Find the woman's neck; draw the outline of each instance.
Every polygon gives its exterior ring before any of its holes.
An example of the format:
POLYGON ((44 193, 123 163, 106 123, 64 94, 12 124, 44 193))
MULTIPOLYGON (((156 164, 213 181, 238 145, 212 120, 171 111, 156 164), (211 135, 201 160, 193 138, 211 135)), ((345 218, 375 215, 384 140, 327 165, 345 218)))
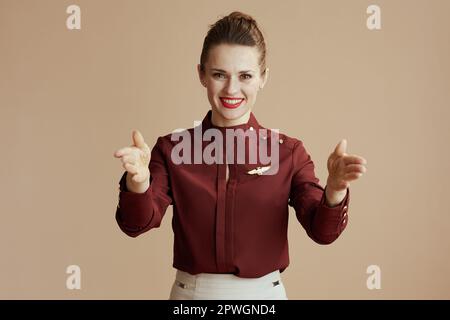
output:
POLYGON ((239 118, 230 120, 223 117, 217 112, 213 110, 212 109, 211 121, 214 126, 221 127, 230 127, 245 124, 249 121, 251 111, 250 110, 240 117, 239 118))

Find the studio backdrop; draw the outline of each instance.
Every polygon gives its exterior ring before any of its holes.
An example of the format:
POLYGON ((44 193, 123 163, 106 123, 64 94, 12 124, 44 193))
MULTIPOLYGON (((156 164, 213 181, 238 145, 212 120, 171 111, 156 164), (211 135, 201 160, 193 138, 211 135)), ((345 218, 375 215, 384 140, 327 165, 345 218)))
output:
POLYGON ((320 245, 310 240, 290 207, 289 236, 290 266, 281 274, 289 299, 450 299, 450 214, 449 205, 450 153, 449 149, 450 93, 450 2, 445 0, 426 0, 256 1, 145 0, 121 1, 0 0, 0 131, 1 146, 0 299, 167 299, 174 277, 173 258, 172 207, 168 208, 160 227, 132 239, 120 230, 115 219, 119 181, 124 171, 113 152, 132 143, 132 130, 139 130, 151 148, 159 137, 179 128, 189 128, 202 119, 210 108, 205 89, 200 83, 197 71, 203 41, 210 24, 235 10, 251 15, 258 23, 267 41, 267 64, 270 74, 266 85, 259 95, 253 111, 261 124, 302 140, 314 163, 321 185, 325 187, 327 175, 327 157, 341 139, 348 139, 347 151, 367 158, 367 173, 352 185, 347 228, 333 244, 320 245))

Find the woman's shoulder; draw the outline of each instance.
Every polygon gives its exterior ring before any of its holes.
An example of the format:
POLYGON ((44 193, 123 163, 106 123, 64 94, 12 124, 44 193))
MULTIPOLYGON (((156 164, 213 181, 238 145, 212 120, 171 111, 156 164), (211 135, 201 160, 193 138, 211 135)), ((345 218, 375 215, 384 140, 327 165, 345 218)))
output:
POLYGON ((268 137, 272 137, 277 138, 279 143, 280 147, 290 149, 291 151, 299 145, 303 145, 302 140, 296 137, 290 135, 277 129, 277 130, 266 128, 261 126, 259 129, 260 131, 265 133, 261 133, 268 137))

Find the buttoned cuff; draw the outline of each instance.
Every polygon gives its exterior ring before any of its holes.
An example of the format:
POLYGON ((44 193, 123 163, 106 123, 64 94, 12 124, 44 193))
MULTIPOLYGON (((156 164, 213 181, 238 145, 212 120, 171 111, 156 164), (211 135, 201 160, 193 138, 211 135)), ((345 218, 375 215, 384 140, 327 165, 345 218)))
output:
POLYGON ((315 219, 316 229, 320 234, 320 237, 331 237, 335 235, 336 239, 345 228, 348 222, 348 209, 350 197, 350 191, 347 187, 347 192, 344 198, 341 203, 333 207, 329 207, 326 203, 326 192, 325 194, 326 186, 322 197, 317 210, 315 219))

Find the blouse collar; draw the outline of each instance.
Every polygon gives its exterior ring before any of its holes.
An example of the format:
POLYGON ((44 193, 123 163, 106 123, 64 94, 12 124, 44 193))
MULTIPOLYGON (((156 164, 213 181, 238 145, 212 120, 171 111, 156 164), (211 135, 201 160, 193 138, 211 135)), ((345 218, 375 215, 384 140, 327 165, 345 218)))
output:
POLYGON ((249 121, 248 119, 247 123, 237 125, 226 127, 220 127, 213 124, 211 120, 212 116, 212 110, 209 110, 202 122, 202 127, 205 131, 206 130, 210 128, 214 128, 223 131, 221 130, 230 129, 242 129, 245 131, 248 129, 252 130, 254 129, 258 129, 261 127, 260 126, 252 112, 250 114, 249 121))

